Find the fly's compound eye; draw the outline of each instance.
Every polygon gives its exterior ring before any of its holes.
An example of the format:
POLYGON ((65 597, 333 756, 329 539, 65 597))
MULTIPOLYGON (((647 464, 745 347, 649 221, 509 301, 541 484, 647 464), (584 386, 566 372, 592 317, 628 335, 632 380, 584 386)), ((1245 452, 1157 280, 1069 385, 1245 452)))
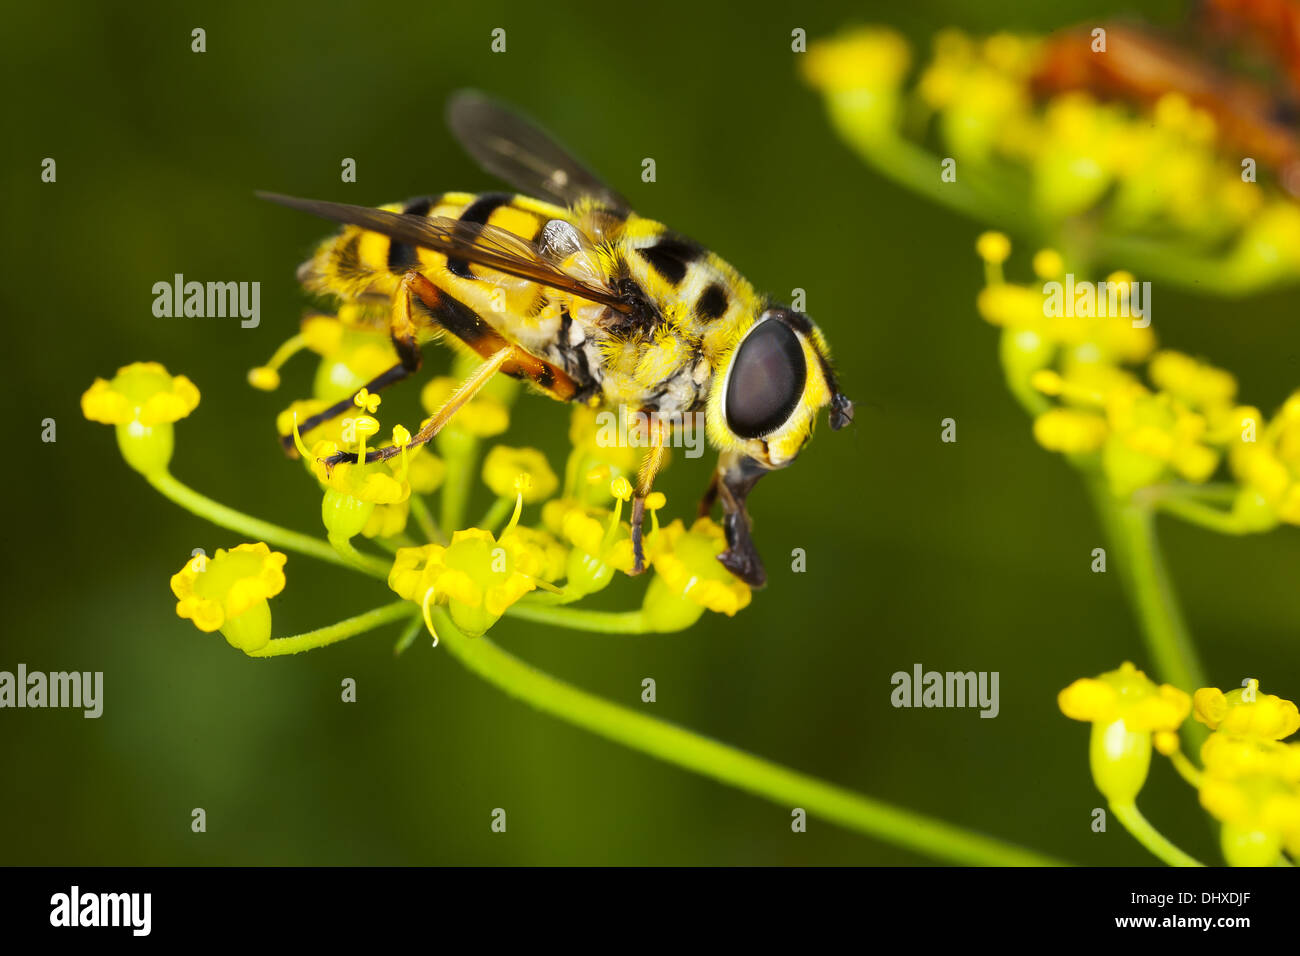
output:
POLYGON ((783 322, 773 319, 761 321, 740 344, 730 370, 723 406, 727 423, 735 435, 745 439, 759 438, 771 433, 784 424, 799 404, 807 378, 807 366, 803 348, 798 336, 783 322))

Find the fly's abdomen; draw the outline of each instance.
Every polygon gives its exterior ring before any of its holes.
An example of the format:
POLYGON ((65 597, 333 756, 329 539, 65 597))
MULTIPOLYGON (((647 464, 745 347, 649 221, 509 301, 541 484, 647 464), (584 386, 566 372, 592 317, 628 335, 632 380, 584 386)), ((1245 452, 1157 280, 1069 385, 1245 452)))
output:
MULTIPOLYGON (((351 300, 368 295, 392 295, 403 275, 413 267, 456 296, 459 283, 507 288, 507 298, 523 284, 537 289, 536 285, 435 252, 350 225, 321 245, 314 256, 299 271, 299 279, 313 291, 351 300)), ((531 241, 535 240, 548 220, 565 216, 565 210, 525 197, 506 193, 477 194, 452 192, 381 206, 386 211, 457 220, 470 224, 490 224, 531 241)))

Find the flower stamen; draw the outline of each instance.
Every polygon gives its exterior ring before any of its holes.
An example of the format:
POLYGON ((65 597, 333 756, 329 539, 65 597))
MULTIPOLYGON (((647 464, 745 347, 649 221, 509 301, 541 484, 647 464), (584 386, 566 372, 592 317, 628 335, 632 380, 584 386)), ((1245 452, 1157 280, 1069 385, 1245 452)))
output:
POLYGON ((279 346, 265 365, 250 369, 247 376, 248 383, 256 389, 269 392, 277 389, 280 384, 279 370, 289 358, 307 346, 306 337, 300 333, 291 337, 279 346))
POLYGON ((421 605, 423 618, 427 629, 432 637, 434 647, 438 646, 439 639, 433 624, 430 607, 435 591, 434 587, 429 587, 424 594, 421 605))

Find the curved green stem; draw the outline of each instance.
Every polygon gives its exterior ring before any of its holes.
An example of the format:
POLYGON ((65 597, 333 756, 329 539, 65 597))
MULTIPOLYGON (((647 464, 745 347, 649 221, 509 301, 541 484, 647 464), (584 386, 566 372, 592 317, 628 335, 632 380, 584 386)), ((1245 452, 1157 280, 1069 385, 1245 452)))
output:
POLYGON ((1170 757, 1171 763, 1183 779, 1193 787, 1199 790, 1202 780, 1202 773, 1181 750, 1176 750, 1170 757))
POLYGON ((1195 484, 1188 482, 1172 482, 1164 484, 1149 486, 1134 493, 1134 501, 1157 506, 1168 500, 1193 500, 1231 505, 1238 496, 1239 489, 1237 485, 1229 482, 1213 482, 1201 484, 1195 484))
POLYGON ((520 599, 519 603, 528 606, 545 606, 549 607, 573 603, 581 600, 587 596, 586 592, 571 589, 567 583, 557 591, 539 590, 531 592, 520 599))
POLYGON ((1192 498, 1172 497, 1158 499, 1157 506, 1160 510, 1188 522, 1219 533, 1231 535, 1243 535, 1257 533, 1263 530, 1258 523, 1244 520, 1237 514, 1192 498))
POLYGON ((866 797, 781 766, 677 726, 612 703, 541 672, 504 651, 484 637, 469 639, 459 632, 443 609, 434 609, 441 644, 470 670, 500 689, 542 711, 625 746, 759 796, 786 808, 801 808, 847 828, 937 858, 968 865, 1040 866, 1062 865, 1055 859, 866 797))
POLYGON ((394 646, 393 652, 395 657, 405 652, 425 630, 425 625, 422 614, 415 612, 406 629, 402 632, 394 646))
POLYGON ((272 546, 307 555, 332 564, 353 567, 349 561, 335 551, 326 541, 267 522, 223 505, 192 489, 167 472, 146 476, 150 484, 163 495, 181 507, 219 526, 235 532, 251 540, 262 541, 272 546))
POLYGON ((1119 803, 1111 802, 1110 807, 1113 814, 1130 833, 1136 839, 1154 855, 1167 865, 1183 867, 1199 867, 1204 865, 1180 849, 1166 838, 1141 814, 1135 803, 1119 803))
MULTIPOLYGON (((1162 679, 1190 693, 1206 684, 1204 674, 1171 585, 1155 532, 1154 516, 1149 508, 1117 499, 1110 491, 1102 475, 1090 475, 1089 488, 1116 559, 1110 564, 1118 570, 1140 621, 1149 652, 1162 679)), ((1199 743, 1205 732, 1201 725, 1189 723, 1190 732, 1199 743)))
POLYGON ((355 569, 374 576, 386 579, 391 568, 392 562, 364 554, 357 550, 350 540, 332 535, 328 539, 334 550, 345 559, 349 566, 355 569))
POLYGON ((414 615, 418 618, 418 612, 409 601, 402 600, 372 610, 326 627, 289 637, 275 639, 259 650, 247 653, 249 657, 262 658, 295 654, 329 645, 387 624, 414 615))
POLYGON ((427 541, 433 543, 447 544, 446 540, 434 521, 431 511, 422 496, 412 493, 409 500, 411 512, 427 541))
POLYGON ((628 634, 658 633, 648 622, 642 610, 622 611, 603 611, 571 607, 555 604, 525 603, 519 602, 507 609, 506 616, 576 630, 592 632, 628 634))
POLYGON ((496 532, 498 528, 510 514, 515 505, 515 498, 498 497, 474 527, 489 531, 496 532))
POLYGON ((878 172, 902 186, 978 221, 991 221, 1007 230, 1023 229, 1027 218, 1023 204, 1017 204, 981 176, 980 171, 967 165, 954 182, 941 179, 942 157, 911 141, 892 134, 879 135, 875 129, 863 130, 858 120, 854 97, 850 95, 841 100, 831 94, 827 99, 830 118, 843 138, 878 172))

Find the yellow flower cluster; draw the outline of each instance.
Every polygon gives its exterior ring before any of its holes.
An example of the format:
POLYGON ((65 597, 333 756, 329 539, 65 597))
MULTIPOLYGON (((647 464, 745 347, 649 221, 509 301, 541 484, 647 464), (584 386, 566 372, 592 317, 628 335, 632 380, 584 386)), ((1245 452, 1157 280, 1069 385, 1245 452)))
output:
POLYGON ((906 42, 893 31, 873 26, 814 43, 804 60, 804 78, 825 97, 831 118, 839 133, 879 170, 979 218, 1020 225, 1041 242, 1057 242, 1068 224, 1088 217, 1088 244, 1096 237, 1142 238, 1145 248, 1182 280, 1189 250, 1221 266, 1223 288, 1233 291, 1300 277, 1300 207, 1271 182, 1243 181, 1240 151, 1225 146, 1213 116, 1171 91, 1150 107, 1101 100, 1081 89, 1044 95, 1034 82, 1053 54, 1041 38, 1003 33, 980 39, 949 29, 935 35, 931 60, 920 69, 912 89, 904 86, 910 55, 906 42), (932 134, 943 144, 932 158, 921 145, 932 134))
POLYGON ((1300 730, 1300 713, 1294 703, 1260 691, 1258 681, 1250 680, 1244 688, 1225 693, 1216 688, 1199 689, 1194 698, 1196 719, 1214 731, 1200 749, 1204 771, 1199 800, 1206 810, 1223 824, 1221 841, 1226 859, 1235 865, 1272 865, 1278 861, 1283 848, 1293 855, 1300 855, 1300 743, 1286 743, 1282 740, 1300 730))
MULTIPOLYGON (((185 376, 173 376, 155 362, 124 366, 113 380, 96 380, 81 400, 87 419, 115 425, 124 457, 166 495, 219 524, 262 533, 270 540, 373 574, 384 573, 393 592, 422 608, 426 625, 433 631, 431 608, 444 606, 456 627, 470 637, 486 633, 510 608, 541 588, 536 612, 577 601, 608 586, 617 575, 636 571, 631 530, 623 511, 631 501, 639 451, 599 441, 594 410, 575 407, 569 435, 573 441, 562 484, 541 450, 497 444, 488 450, 479 473, 497 501, 478 524, 458 528, 483 439, 500 435, 510 426, 509 404, 519 386, 500 377, 462 407, 434 439, 442 456, 414 443, 411 431, 399 424, 391 428, 391 444, 375 446, 382 398, 359 385, 390 359, 376 341, 383 333, 362 310, 345 311, 337 317, 312 315, 267 365, 254 370, 249 379, 264 388, 279 385, 279 368, 293 351, 310 349, 322 357, 312 397, 293 402, 276 420, 281 435, 288 435, 322 492, 321 513, 328 540, 324 542, 227 509, 177 482, 167 470, 173 446, 172 424, 196 408, 200 393, 185 376), (423 496, 441 489, 459 496, 443 503, 450 539, 439 529, 423 496), (390 560, 359 552, 351 542, 358 534, 374 539, 393 555, 390 560), (350 394, 355 408, 318 425, 310 421, 350 394), (540 527, 521 523, 524 506, 540 506, 540 527), (386 449, 385 460, 364 461, 368 451, 386 449), (355 461, 331 460, 341 452, 357 456, 355 461)), ((221 631, 229 643, 254 656, 283 654, 339 639, 359 624, 351 621, 272 644, 269 599, 284 589, 284 555, 257 541, 194 559, 170 579, 179 614, 204 632, 221 631)), ((640 609, 610 615, 609 628, 680 631, 710 610, 732 616, 750 602, 750 590, 716 559, 726 545, 722 528, 704 517, 687 530, 680 521, 660 529, 658 514, 667 501, 661 492, 645 497, 651 529, 644 537, 644 569, 652 573, 640 609)), ((431 416, 449 400, 457 379, 436 377, 424 387, 420 400, 431 416)), ((356 620, 388 620, 390 611, 356 620)))
POLYGON ((1065 716, 1092 724, 1091 767, 1096 786, 1114 805, 1131 806, 1146 781, 1152 745, 1163 754, 1183 761, 1176 732, 1190 714, 1213 731, 1200 748, 1203 770, 1190 769, 1185 775, 1196 784, 1201 805, 1222 824, 1221 843, 1226 861, 1237 866, 1275 865, 1284 851, 1300 857, 1300 743, 1283 741, 1300 729, 1300 711, 1293 702, 1260 691, 1258 681, 1248 680, 1243 688, 1226 693, 1216 688, 1199 688, 1192 697, 1169 685, 1157 685, 1127 661, 1117 671, 1077 680, 1058 694, 1058 705, 1065 716))
POLYGON ((1256 495, 1261 503, 1280 520, 1286 523, 1300 525, 1300 391, 1289 397, 1280 410, 1261 430, 1256 441, 1233 446, 1229 460, 1232 471, 1243 485, 1243 495, 1256 495))
MULTIPOLYGON (((991 279, 976 301, 982 318, 1003 330, 1002 357, 1011 388, 1034 412, 1033 435, 1042 448, 1074 456, 1092 456, 1118 497, 1177 477, 1193 483, 1205 483, 1229 456, 1238 475, 1250 469, 1258 482, 1271 482, 1266 499, 1281 510, 1294 486, 1288 469, 1277 471, 1277 437, 1286 430, 1280 424, 1262 430, 1262 412, 1237 401, 1237 382, 1230 373, 1172 349, 1159 351, 1150 325, 1125 314, 1098 316, 1096 308, 1070 316, 1045 307, 1063 268, 1059 254, 1045 249, 1035 257, 1034 269, 1045 283, 1040 287, 1004 282, 1000 266, 1009 249, 1003 236, 993 232, 976 242, 991 279), (1131 367, 1145 364, 1145 382, 1131 367)), ((1114 290, 1120 308, 1137 281, 1130 274, 1116 273, 1094 288, 1098 304, 1114 290)))

